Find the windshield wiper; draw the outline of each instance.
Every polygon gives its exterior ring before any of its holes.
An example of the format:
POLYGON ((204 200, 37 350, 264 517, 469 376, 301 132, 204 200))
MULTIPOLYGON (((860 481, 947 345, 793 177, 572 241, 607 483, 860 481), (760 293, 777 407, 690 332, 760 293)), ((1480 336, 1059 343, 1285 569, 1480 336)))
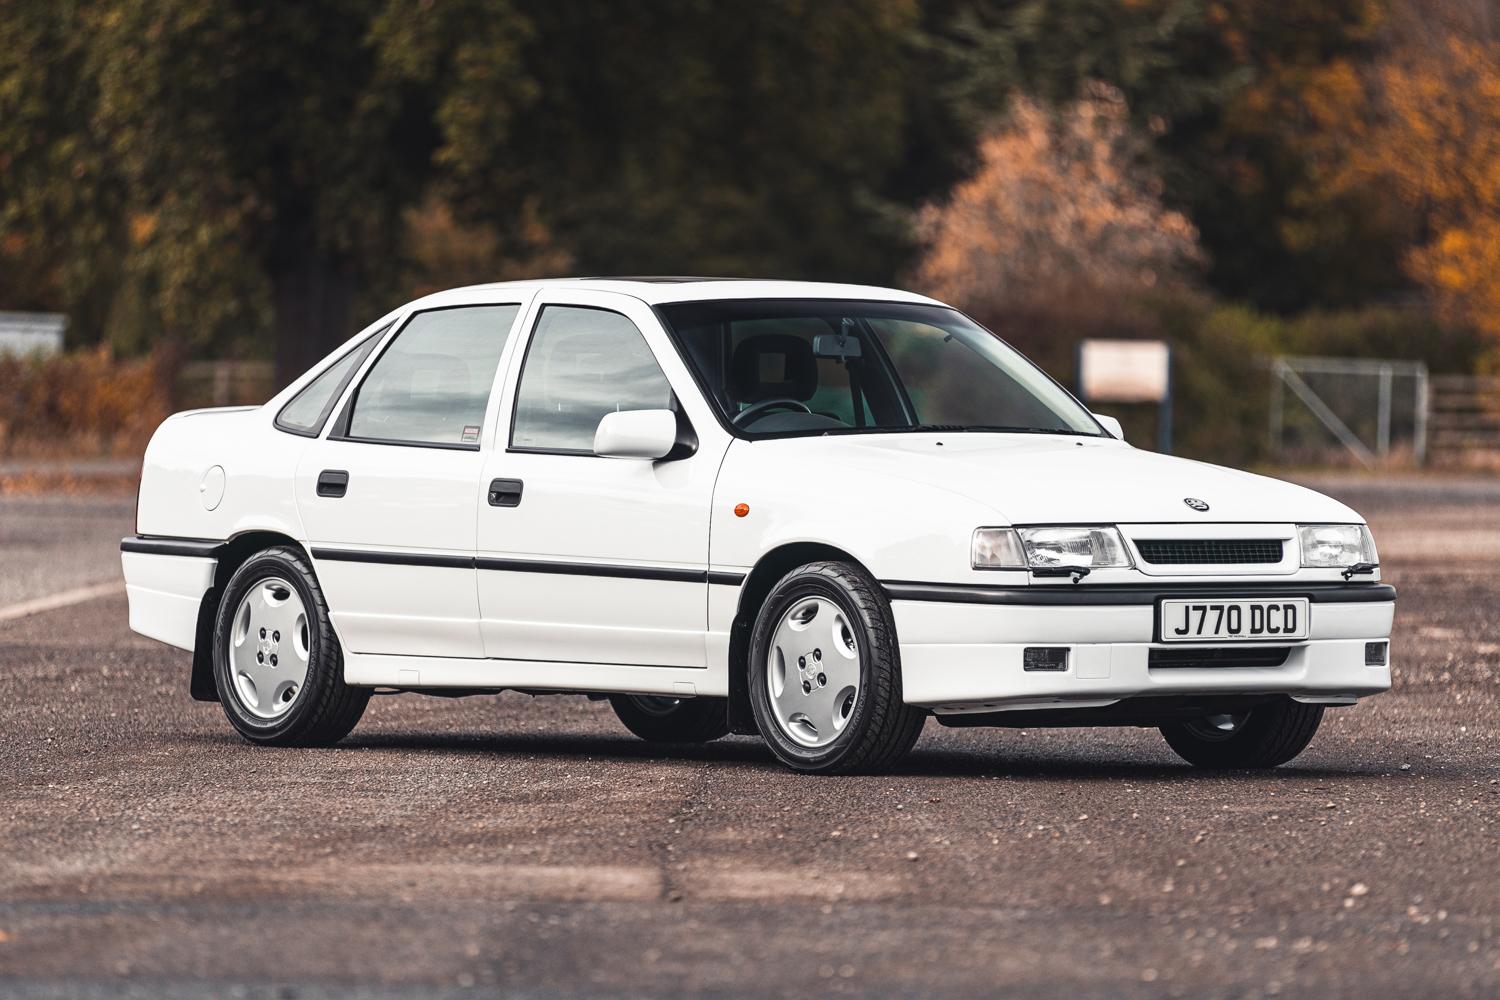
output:
POLYGON ((1076 585, 1085 577, 1091 574, 1091 568, 1082 566, 1065 566, 1031 567, 1031 573, 1037 577, 1050 577, 1067 576, 1072 578, 1071 582, 1076 585))

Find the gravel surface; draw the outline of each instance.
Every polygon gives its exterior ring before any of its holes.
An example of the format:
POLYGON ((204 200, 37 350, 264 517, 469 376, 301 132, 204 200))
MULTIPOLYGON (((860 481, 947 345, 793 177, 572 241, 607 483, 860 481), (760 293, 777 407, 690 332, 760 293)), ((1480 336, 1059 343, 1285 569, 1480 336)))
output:
MULTIPOLYGON (((1044 731, 928 730, 905 767, 892 777, 803 778, 780 769, 755 740, 734 737, 693 751, 663 751, 630 738, 605 706, 567 697, 377 698, 351 738, 335 750, 255 750, 234 737, 218 708, 187 699, 187 655, 129 633, 119 595, 0 624, 0 996, 282 997, 802 995, 1090 997, 1493 997, 1500 993, 1500 728, 1495 722, 1500 673, 1500 590, 1489 562, 1500 542, 1500 484, 1479 480, 1385 482, 1350 478, 1321 483, 1372 517, 1389 579, 1400 588, 1393 693, 1329 715, 1313 745, 1294 764, 1267 775, 1201 775, 1180 764, 1154 731, 1101 729, 1044 731)), ((116 539, 130 530, 131 500, 0 500, 0 605, 118 576, 116 539)))
MULTIPOLYGON (((133 495, 98 497, 0 497, 0 608, 85 585, 121 580, 119 540, 133 531, 134 501, 133 495)), ((0 643, 8 637, 0 632, 0 643)))

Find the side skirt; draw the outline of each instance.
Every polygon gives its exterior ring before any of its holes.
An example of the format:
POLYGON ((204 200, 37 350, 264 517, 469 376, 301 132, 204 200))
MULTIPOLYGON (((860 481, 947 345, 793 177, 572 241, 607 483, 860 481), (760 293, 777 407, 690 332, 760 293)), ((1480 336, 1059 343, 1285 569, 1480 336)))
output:
POLYGON ((725 697, 728 693, 727 676, 723 670, 496 659, 474 659, 344 653, 345 683, 356 686, 407 689, 447 688, 497 690, 502 689, 590 693, 619 693, 661 695, 677 697, 725 697))

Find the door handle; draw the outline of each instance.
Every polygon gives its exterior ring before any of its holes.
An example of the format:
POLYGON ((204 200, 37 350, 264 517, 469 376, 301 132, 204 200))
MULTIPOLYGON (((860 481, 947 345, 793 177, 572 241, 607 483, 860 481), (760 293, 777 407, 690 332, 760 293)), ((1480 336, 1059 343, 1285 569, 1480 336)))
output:
POLYGON ((489 485, 488 492, 488 502, 490 506, 505 507, 518 507, 521 501, 524 483, 520 480, 508 479, 493 479, 489 485))
POLYGON ((349 478, 349 473, 344 470, 323 470, 318 477, 316 487, 317 496, 332 498, 341 498, 346 495, 349 478))

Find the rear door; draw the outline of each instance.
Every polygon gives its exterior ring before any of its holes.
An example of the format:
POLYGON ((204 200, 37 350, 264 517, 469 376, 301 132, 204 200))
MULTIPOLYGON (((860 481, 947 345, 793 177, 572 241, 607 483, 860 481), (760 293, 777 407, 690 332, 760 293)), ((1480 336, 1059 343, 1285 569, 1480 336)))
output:
POLYGON ((485 436, 492 432, 496 401, 493 390, 523 302, 502 300, 411 311, 359 376, 327 434, 306 450, 296 474, 295 491, 304 529, 340 637, 350 652, 422 656, 483 657, 475 585, 476 512, 484 492, 485 436))

